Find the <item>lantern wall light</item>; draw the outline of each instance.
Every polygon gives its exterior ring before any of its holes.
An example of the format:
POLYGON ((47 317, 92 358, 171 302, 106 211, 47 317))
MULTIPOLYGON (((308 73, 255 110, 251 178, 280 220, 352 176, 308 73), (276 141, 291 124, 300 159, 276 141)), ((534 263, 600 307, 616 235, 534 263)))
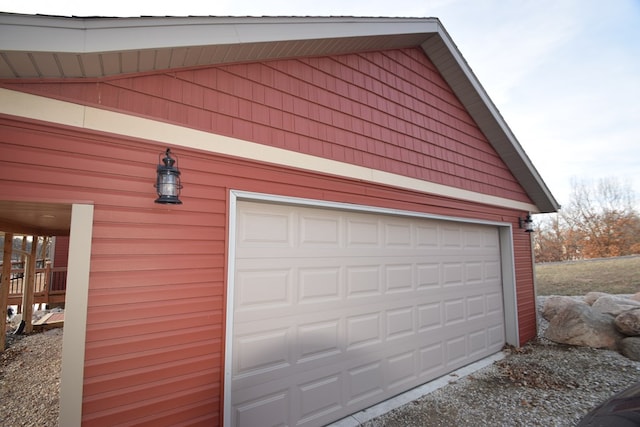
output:
POLYGON ((180 180, 180 172, 176 164, 174 167, 176 160, 171 157, 170 149, 166 148, 165 156, 161 160, 163 164, 157 164, 157 180, 155 185, 158 197, 155 201, 155 203, 164 204, 183 204, 179 199, 180 191, 182 187, 180 180))
POLYGON ((530 214, 526 214, 528 215, 524 218, 519 218, 519 227, 525 231, 525 232, 529 232, 529 233, 534 231, 533 222, 532 218, 530 214))

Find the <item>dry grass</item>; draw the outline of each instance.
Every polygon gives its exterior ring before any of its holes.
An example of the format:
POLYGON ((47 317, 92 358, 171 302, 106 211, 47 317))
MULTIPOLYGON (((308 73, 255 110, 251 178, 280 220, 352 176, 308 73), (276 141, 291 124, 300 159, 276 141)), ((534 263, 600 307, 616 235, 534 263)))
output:
POLYGON ((538 295, 583 295, 591 291, 597 291, 615 294, 633 294, 640 291, 640 255, 635 256, 566 262, 556 263, 545 263, 536 265, 536 283, 538 295))

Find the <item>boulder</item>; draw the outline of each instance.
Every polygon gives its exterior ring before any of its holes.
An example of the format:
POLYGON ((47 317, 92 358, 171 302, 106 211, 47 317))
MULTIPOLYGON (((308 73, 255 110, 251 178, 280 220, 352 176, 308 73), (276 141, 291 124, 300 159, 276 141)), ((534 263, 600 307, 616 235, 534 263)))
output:
POLYGON ((629 299, 636 301, 640 301, 640 292, 638 292, 634 294, 629 297, 629 299))
POLYGON ((640 308, 640 302, 631 300, 627 298, 606 295, 597 299, 592 305, 593 310, 605 314, 609 314, 615 317, 624 312, 640 308))
POLYGON ((615 318, 614 322, 617 329, 623 334, 627 336, 640 336, 640 308, 624 312, 620 314, 615 318))
POLYGON ((636 361, 640 361, 640 337, 626 337, 620 341, 620 353, 626 357, 632 360, 636 361))
POLYGON ((612 295, 602 292, 597 292, 593 291, 595 292, 588 292, 584 297, 584 302, 588 304, 589 305, 593 305, 600 297, 605 296, 610 296, 612 295))
POLYGON ((595 311, 588 304, 568 304, 550 319, 548 328, 545 332, 545 337, 555 342, 580 346, 586 346, 594 348, 605 348, 615 350, 618 348, 618 342, 624 337, 615 328, 612 316, 595 311))
POLYGON ((567 307, 571 305, 578 304, 587 305, 581 301, 571 297, 565 296, 551 296, 546 299, 542 308, 542 313, 543 318, 549 321, 554 317, 561 311, 567 307))

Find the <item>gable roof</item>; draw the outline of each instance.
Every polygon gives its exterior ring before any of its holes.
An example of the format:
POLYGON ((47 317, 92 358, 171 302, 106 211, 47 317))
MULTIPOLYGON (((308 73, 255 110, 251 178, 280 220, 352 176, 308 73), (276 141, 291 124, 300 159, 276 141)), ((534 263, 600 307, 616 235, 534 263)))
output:
POLYGON ((229 63, 307 56, 315 56, 414 47, 421 47, 440 72, 495 149, 541 212, 553 212, 559 210, 559 205, 502 117, 438 19, 434 18, 292 17, 186 17, 90 18, 23 15, 0 13, 0 79, 85 78, 101 78, 126 74, 229 63))

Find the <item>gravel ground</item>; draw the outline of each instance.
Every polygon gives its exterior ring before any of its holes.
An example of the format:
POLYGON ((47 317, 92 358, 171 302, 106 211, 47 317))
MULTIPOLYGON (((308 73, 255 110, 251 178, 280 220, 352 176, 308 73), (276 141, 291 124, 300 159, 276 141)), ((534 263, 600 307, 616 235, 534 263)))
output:
POLYGON ((506 358, 393 411, 363 424, 364 427, 460 426, 574 426, 586 413, 613 394, 638 380, 640 375, 640 364, 629 360, 615 352, 556 345, 539 340, 520 349, 507 350, 506 358))
MULTIPOLYGON (((574 426, 582 416, 602 401, 640 379, 640 362, 634 362, 613 351, 559 345, 540 338, 521 348, 507 348, 505 358, 464 378, 452 378, 448 385, 384 415, 364 423, 362 427, 476 426, 574 426)), ((40 427, 57 426, 62 330, 55 329, 47 332, 21 337, 9 336, 9 347, 0 356, 0 426, 35 426, 40 427)), ((542 320, 540 332, 547 327, 542 320)))
POLYGON ((612 395, 640 380, 640 362, 635 362, 613 351, 557 344, 542 338, 548 324, 539 313, 546 297, 538 297, 538 338, 520 348, 504 348, 507 357, 464 378, 451 380, 448 385, 377 418, 362 424, 363 427, 474 426, 543 426, 548 427, 575 426, 585 414, 612 395))
POLYGON ((25 336, 7 334, 7 341, 8 347, 0 356, 0 426, 13 427, 21 426, 38 427, 58 426, 59 402, 59 392, 62 346, 62 329, 53 329, 45 332, 25 336))

